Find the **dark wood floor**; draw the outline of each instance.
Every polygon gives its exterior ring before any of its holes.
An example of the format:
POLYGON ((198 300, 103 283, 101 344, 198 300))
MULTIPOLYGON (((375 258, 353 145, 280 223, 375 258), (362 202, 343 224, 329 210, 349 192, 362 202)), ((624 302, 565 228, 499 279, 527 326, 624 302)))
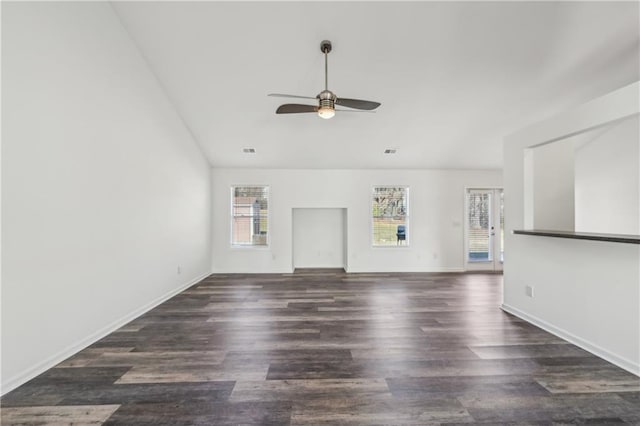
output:
POLYGON ((491 424, 640 424, 640 383, 639 378, 500 310, 502 275, 489 274, 347 274, 335 272, 306 271, 292 275, 213 275, 2 398, 2 425, 51 423, 147 425, 218 424, 450 424, 480 422, 491 424))

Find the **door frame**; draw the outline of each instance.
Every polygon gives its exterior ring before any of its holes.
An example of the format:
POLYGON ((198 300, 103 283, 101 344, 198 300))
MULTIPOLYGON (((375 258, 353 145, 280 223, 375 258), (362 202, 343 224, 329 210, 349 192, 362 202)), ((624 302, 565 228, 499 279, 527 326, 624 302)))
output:
POLYGON ((500 229, 500 220, 499 211, 500 209, 499 194, 501 190, 504 194, 504 188, 500 186, 464 187, 463 234, 463 263, 465 271, 488 271, 501 272, 503 269, 503 261, 500 255, 500 233, 505 231, 500 229), (492 249, 493 259, 490 261, 469 262, 468 257, 469 243, 468 238, 469 234, 468 201, 468 194, 470 190, 481 191, 492 191, 491 220, 493 224, 497 223, 499 228, 495 230, 492 249))

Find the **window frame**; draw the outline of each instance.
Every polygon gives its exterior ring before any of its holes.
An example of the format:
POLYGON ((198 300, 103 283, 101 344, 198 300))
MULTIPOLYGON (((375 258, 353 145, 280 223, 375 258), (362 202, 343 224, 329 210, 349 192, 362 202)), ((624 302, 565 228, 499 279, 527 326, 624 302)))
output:
POLYGON ((271 215, 271 186, 267 184, 232 184, 230 187, 230 206, 229 215, 230 213, 229 222, 230 227, 229 229, 230 247, 233 249, 238 249, 243 250, 247 249, 254 250, 266 250, 270 249, 271 241, 270 231, 271 215), (234 198, 236 188, 251 188, 254 187, 267 188, 267 216, 266 214, 267 222, 266 242, 264 245, 250 244, 244 244, 234 243, 234 220, 236 216, 234 216, 234 198))
POLYGON ((410 210, 411 206, 410 197, 410 185, 402 184, 397 185, 372 185, 369 196, 369 218, 370 224, 369 228, 370 242, 370 246, 375 249, 388 249, 409 248, 410 246, 411 235, 410 216, 410 210), (406 234, 405 244, 395 244, 383 245, 375 243, 373 207, 374 207, 374 197, 377 188, 403 188, 405 192, 406 204, 405 222, 406 234))

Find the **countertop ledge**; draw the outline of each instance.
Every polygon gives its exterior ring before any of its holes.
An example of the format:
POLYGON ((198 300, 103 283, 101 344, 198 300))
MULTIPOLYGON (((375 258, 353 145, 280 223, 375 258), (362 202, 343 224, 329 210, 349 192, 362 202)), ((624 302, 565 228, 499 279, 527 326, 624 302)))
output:
POLYGON ((512 234, 550 237, 587 240, 624 243, 635 244, 640 244, 640 235, 622 234, 612 234, 580 232, 548 230, 513 230, 512 234))

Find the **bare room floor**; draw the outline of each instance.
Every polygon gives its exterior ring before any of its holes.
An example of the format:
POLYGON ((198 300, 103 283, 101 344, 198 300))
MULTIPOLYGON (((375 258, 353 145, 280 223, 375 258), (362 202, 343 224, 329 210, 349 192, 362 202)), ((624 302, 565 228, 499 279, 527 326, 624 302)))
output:
POLYGON ((463 423, 590 424, 640 423, 640 378, 500 310, 502 275, 493 274, 436 274, 418 273, 362 274, 314 270, 285 275, 213 275, 1 398, 1 424, 76 423, 139 425, 218 424, 448 424, 463 423))

